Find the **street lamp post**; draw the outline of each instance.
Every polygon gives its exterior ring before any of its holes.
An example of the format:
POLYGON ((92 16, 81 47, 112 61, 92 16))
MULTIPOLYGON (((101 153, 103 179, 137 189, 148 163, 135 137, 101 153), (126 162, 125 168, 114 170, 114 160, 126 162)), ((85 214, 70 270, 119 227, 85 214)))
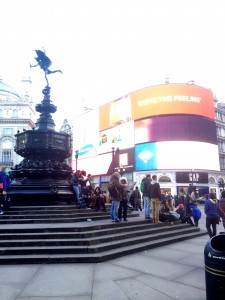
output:
POLYGON ((115 147, 112 147, 112 175, 114 172, 114 159, 115 151, 115 147))
POLYGON ((119 148, 117 147, 118 148, 112 147, 112 173, 114 173, 115 169, 114 171, 115 167, 115 154, 118 153, 119 153, 119 148))
POLYGON ((75 153, 76 165, 76 173, 77 171, 77 166, 78 156, 79 150, 77 150, 75 151, 76 155, 75 153))

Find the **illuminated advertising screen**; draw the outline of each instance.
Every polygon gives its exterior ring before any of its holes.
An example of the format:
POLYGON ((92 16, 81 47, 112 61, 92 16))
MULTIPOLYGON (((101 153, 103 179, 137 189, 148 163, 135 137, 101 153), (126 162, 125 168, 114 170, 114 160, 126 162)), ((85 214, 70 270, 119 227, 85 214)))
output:
POLYGON ((167 141, 165 142, 157 142, 153 143, 141 144, 135 146, 135 170, 138 171, 152 170, 163 169, 194 169, 211 170, 220 171, 218 150, 218 146, 213 144, 203 142, 185 141, 167 141))
POLYGON ((214 112, 213 95, 211 91, 199 86, 187 84, 166 84, 164 85, 153 86, 140 90, 136 91, 124 97, 104 105, 99 108, 99 127, 100 131, 107 129, 119 124, 148 117, 175 114, 187 114, 203 116, 214 120, 214 112))
POLYGON ((114 163, 114 171, 119 171, 119 170, 123 172, 130 172, 134 171, 134 148, 129 148, 131 149, 121 150, 117 151, 119 152, 115 152, 114 163))
MULTIPOLYGON (((83 159, 81 159, 79 158, 77 162, 77 168, 80 170, 84 170, 88 173, 86 174, 98 175, 105 174, 109 174, 111 173, 112 163, 112 155, 111 153, 107 153, 105 154, 104 154, 96 156, 83 159)), ((75 169, 75 161, 73 161, 73 169, 75 169)))
POLYGON ((134 121, 122 124, 121 124, 110 129, 103 131, 99 133, 99 138, 98 153, 104 153, 112 151, 112 147, 123 149, 130 148, 134 146, 134 121))
POLYGON ((82 114, 74 120, 77 120, 74 124, 74 128, 75 128, 74 132, 73 147, 73 158, 75 157, 75 153, 77 149, 79 151, 78 155, 81 159, 82 158, 98 155, 98 149, 99 127, 99 111, 98 109, 94 109, 94 110, 87 113, 82 114))
MULTIPOLYGON (((99 175, 112 174, 113 170, 113 163, 114 165, 114 171, 118 171, 119 170, 125 172, 130 172, 134 170, 134 148, 129 149, 116 151, 114 153, 114 159, 113 156, 113 152, 99 155, 93 157, 85 158, 78 158, 77 164, 77 168, 80 170, 84 170, 88 173, 86 174, 99 175)), ((73 161, 73 169, 75 169, 75 161, 73 161)))
POLYGON ((135 121, 135 144, 150 142, 165 141, 197 141, 210 143, 217 144, 216 123, 212 120, 204 117, 193 115, 165 115, 158 117, 154 117, 139 121, 135 121))

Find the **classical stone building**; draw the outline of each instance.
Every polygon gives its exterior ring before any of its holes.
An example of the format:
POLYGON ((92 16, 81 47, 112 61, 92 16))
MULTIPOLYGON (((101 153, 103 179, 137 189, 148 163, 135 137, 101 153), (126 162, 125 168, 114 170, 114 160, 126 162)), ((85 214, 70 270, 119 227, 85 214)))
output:
POLYGON ((29 89, 31 85, 31 82, 29 78, 23 78, 21 82, 21 90, 24 90, 24 94, 20 96, 12 87, 6 84, 0 78, 0 165, 5 165, 9 169, 19 163, 23 159, 14 152, 15 140, 15 134, 22 131, 32 129, 35 125, 36 117, 36 113, 29 95, 29 89))

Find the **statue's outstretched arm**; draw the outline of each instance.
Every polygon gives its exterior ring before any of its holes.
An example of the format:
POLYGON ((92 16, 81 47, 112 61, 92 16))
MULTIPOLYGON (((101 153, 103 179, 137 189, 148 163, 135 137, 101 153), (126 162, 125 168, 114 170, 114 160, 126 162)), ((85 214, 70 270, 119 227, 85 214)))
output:
POLYGON ((37 64, 32 66, 30 63, 30 68, 31 68, 35 67, 39 65, 39 63, 37 63, 37 64))

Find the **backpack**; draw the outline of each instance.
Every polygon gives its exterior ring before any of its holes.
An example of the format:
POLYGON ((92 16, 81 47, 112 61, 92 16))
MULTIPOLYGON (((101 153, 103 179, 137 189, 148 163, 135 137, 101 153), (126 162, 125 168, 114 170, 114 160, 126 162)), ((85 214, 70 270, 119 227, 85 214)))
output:
POLYGON ((76 174, 74 174, 71 179, 70 182, 72 185, 78 185, 79 183, 79 179, 76 174))
POLYGON ((145 178, 141 181, 140 190, 142 193, 143 193, 145 189, 145 183, 146 179, 145 178))
POLYGON ((108 188, 109 193, 112 198, 117 198, 119 195, 119 191, 117 187, 112 183, 109 183, 108 188))

